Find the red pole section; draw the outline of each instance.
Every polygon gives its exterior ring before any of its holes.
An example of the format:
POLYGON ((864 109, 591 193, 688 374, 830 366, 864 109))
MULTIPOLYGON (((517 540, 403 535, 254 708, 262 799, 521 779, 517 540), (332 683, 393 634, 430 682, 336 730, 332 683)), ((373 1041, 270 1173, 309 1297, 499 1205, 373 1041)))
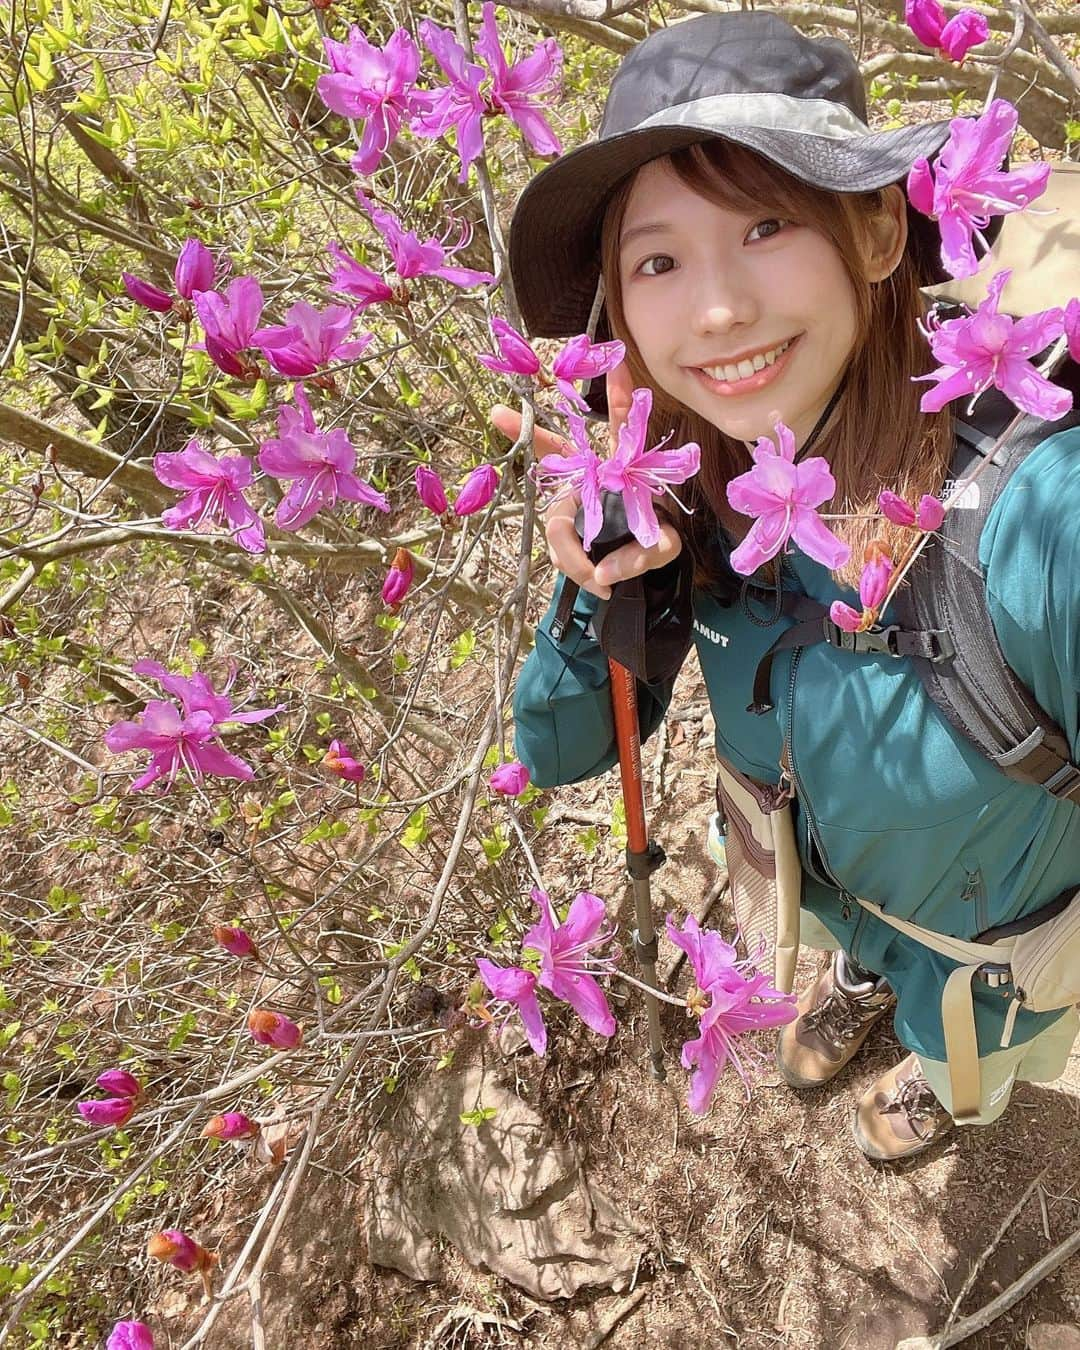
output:
POLYGON ((622 793, 625 810, 628 849, 635 854, 644 854, 648 846, 641 761, 640 735, 635 675, 617 661, 609 660, 609 666, 614 724, 618 749, 622 793))

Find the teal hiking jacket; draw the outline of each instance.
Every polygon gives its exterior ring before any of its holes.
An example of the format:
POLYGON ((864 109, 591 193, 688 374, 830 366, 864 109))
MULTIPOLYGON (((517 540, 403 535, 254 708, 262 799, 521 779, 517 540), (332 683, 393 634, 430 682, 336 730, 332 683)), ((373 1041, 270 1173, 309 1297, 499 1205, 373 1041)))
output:
MULTIPOLYGON (((896 1031, 905 1047, 936 1060, 946 1059, 940 1012, 941 989, 956 964, 903 936, 853 902, 854 895, 876 902, 890 914, 963 939, 1034 911, 1080 880, 1080 808, 1003 775, 945 720, 906 658, 840 651, 824 643, 778 654, 771 676, 772 713, 747 713, 757 661, 791 620, 759 627, 736 605, 725 607, 703 589, 694 592, 694 639, 715 722, 717 753, 760 781, 777 783, 782 745, 788 738, 796 790, 796 829, 804 871, 803 902, 861 965, 886 976, 897 995, 896 1031)), ((983 528, 979 550, 993 626, 1008 663, 1066 734, 1075 760, 1080 756, 1080 427, 1049 436, 1009 480, 983 528)), ((585 629, 597 601, 582 592, 562 644, 549 635, 562 578, 515 687, 516 752, 540 787, 574 782, 603 773, 617 761, 606 658, 585 629)), ((824 568, 796 551, 784 557, 784 584, 827 604, 838 599, 858 603, 824 568)), ((980 1055, 997 1050, 1009 998, 974 982, 980 1055)), ((672 686, 638 686, 642 739, 657 728, 671 697, 672 686)), ((1022 1043, 1062 1015, 1019 1012, 1012 1043, 1022 1043)))

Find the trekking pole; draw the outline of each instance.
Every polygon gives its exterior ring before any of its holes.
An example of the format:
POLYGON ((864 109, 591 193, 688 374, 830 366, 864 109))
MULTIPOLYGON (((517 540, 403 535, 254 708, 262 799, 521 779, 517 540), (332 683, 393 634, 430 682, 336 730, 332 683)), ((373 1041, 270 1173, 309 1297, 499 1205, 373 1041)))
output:
MULTIPOLYGON (((663 849, 648 837, 645 812, 636 683, 635 674, 611 658, 609 664, 612 704, 627 832, 626 865, 634 896, 636 927, 632 934, 634 951, 645 981, 650 986, 656 987, 657 938, 653 923, 651 897, 651 875, 665 860, 663 849)), ((645 994, 652 1075, 656 1081, 665 1081, 659 1001, 654 994, 645 994)))
MULTIPOLYGON (((644 801, 636 675, 634 671, 609 655, 609 669, 612 706, 627 831, 626 866, 634 897, 636 927, 632 934, 634 952, 646 985, 656 988, 657 937, 652 918, 651 875, 667 859, 662 848, 648 837, 644 801)), ((622 498, 617 493, 603 493, 603 524, 587 553, 593 564, 633 538, 628 528, 622 498)), ((661 1082, 666 1078, 663 1055, 659 1000, 654 994, 645 993, 652 1077, 661 1082)), ((561 641, 578 591, 577 584, 567 578, 556 618, 551 631, 556 641, 561 641)), ((601 601, 591 625, 595 637, 599 635, 610 601, 601 601)), ((580 536, 584 535, 584 513, 580 510, 575 523, 580 536)), ((623 583, 615 583, 612 599, 616 598, 623 583)))

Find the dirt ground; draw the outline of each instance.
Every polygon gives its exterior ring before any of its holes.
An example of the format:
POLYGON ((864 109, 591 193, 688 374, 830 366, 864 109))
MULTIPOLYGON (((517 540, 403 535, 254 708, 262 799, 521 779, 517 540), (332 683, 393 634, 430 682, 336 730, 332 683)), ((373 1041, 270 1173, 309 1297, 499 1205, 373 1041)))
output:
MULTIPOLYGON (((324 1163, 292 1221, 274 1276, 265 1280, 269 1346, 327 1350, 539 1344, 548 1347, 713 1347, 890 1350, 902 1339, 941 1330, 954 1297, 1024 1190, 1041 1174, 1041 1183, 980 1269, 959 1313, 977 1311, 1080 1224, 1080 1042, 1063 1081, 1051 1086, 1020 1085, 1005 1117, 992 1128, 957 1130, 940 1150, 895 1169, 877 1169, 862 1159, 849 1134, 854 1104, 861 1089, 903 1053, 888 1026, 877 1029, 853 1065, 826 1090, 800 1097, 766 1067, 748 1104, 733 1072, 723 1078, 710 1115, 698 1121, 685 1108, 686 1075, 677 1062, 687 1023, 680 1008, 664 1007, 670 1072, 664 1085, 649 1077, 643 1007, 634 991, 619 1001, 620 1034, 605 1043, 572 1020, 555 1021, 548 1056, 500 1058, 484 1032, 457 1046, 459 1058, 478 1055, 540 1111, 555 1138, 576 1143, 590 1180, 610 1192, 644 1228, 643 1255, 631 1289, 544 1305, 447 1254, 442 1280, 423 1285, 365 1263, 364 1158, 343 1140, 324 1163)), ((709 808, 709 734, 696 665, 683 672, 669 721, 644 754, 653 797, 664 800, 652 823, 670 858, 654 882, 657 912, 699 910, 717 877, 704 845, 709 808)), ((1074 1258, 1014 1309, 965 1343, 978 1350, 1070 1348, 1080 1316, 1080 1259, 1074 1258)), ((611 777, 551 795, 566 816, 541 849, 552 889, 588 888, 613 897, 624 893, 616 848, 608 843, 590 861, 565 843, 590 815, 608 817, 617 782, 611 777)), ((224 1319, 215 1344, 232 1349, 250 1344, 247 1321, 224 1319)), ((734 927, 721 894, 709 920, 726 932, 734 927)), ((186 1320, 178 1289, 160 1310, 186 1320)), ((819 954, 803 950, 800 979, 813 973, 819 954)), ((618 913, 626 931, 631 927, 628 895, 618 913)))

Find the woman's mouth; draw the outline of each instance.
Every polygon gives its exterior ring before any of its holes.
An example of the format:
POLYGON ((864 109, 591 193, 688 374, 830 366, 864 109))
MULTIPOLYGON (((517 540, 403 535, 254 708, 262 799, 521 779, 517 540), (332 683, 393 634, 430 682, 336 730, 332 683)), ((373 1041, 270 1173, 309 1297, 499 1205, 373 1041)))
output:
POLYGON ((800 335, 782 342, 770 350, 734 364, 691 368, 704 385, 712 392, 727 396, 752 393, 772 382, 789 362, 791 353, 799 340, 800 335))

